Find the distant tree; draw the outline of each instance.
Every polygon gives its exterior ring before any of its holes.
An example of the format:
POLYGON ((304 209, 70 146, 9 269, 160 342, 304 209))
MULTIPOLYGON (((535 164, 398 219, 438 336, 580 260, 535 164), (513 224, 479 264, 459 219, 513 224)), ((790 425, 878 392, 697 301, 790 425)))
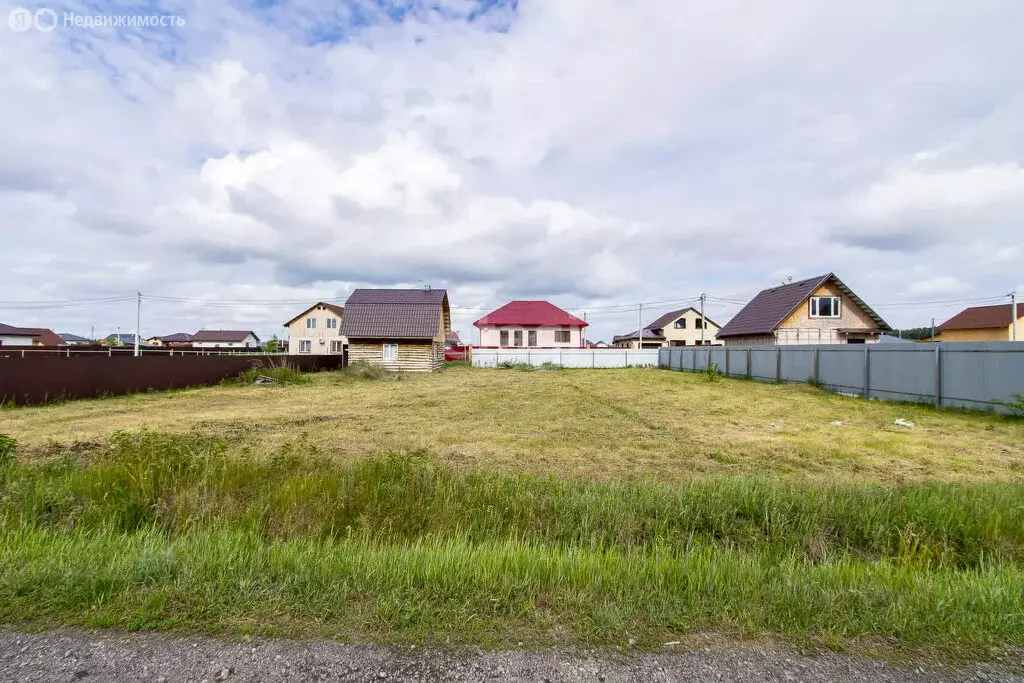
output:
POLYGON ((899 336, 905 339, 919 340, 930 339, 932 331, 931 327, 918 327, 916 328, 909 328, 900 330, 896 330, 892 333, 896 336, 899 336))
POLYGON ((280 350, 280 342, 276 334, 264 344, 264 351, 268 353, 278 353, 280 350))

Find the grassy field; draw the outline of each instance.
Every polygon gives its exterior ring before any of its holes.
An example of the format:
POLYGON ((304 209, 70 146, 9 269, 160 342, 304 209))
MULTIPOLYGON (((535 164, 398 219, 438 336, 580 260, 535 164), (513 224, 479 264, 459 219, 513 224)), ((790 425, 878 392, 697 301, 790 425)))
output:
POLYGON ((582 477, 600 481, 631 479, 677 482, 703 475, 752 474, 804 479, 882 482, 1016 480, 1024 478, 1024 422, 997 416, 938 411, 931 408, 845 398, 803 385, 774 385, 725 379, 711 384, 699 375, 650 369, 532 372, 512 370, 483 371, 463 367, 399 382, 362 380, 337 373, 314 375, 312 384, 277 387, 228 386, 85 401, 0 412, 0 431, 16 436, 26 457, 49 457, 76 446, 84 451, 116 430, 198 431, 228 439, 232 449, 263 457, 285 452, 330 456, 345 461, 392 452, 423 450, 466 471, 477 468, 582 477), (893 425, 896 416, 916 422, 914 429, 893 425))
POLYGON ((458 368, 439 375, 376 380, 343 373, 316 375, 306 384, 272 387, 229 386, 1 411, 0 430, 18 440, 15 460, 0 465, 0 621, 7 623, 321 635, 346 639, 426 642, 639 644, 650 646, 710 631, 738 638, 781 637, 839 647, 865 643, 928 649, 949 656, 987 657, 991 647, 1024 643, 1024 420, 840 398, 805 386, 774 386, 653 370, 531 372, 458 368), (915 428, 893 426, 894 416, 914 420, 915 428))

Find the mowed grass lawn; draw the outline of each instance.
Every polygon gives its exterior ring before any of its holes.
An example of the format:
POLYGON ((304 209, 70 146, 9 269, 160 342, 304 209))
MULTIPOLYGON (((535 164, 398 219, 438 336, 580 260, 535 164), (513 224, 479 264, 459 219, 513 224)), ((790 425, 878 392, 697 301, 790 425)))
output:
POLYGON ((352 372, 316 374, 305 384, 264 387, 232 385, 0 411, 0 430, 18 443, 0 438, 0 623, 297 635, 405 642, 489 644, 637 644, 645 648, 696 637, 778 637, 834 647, 904 648, 946 656, 989 657, 993 649, 1024 642, 1024 420, 844 398, 801 385, 777 386, 650 369, 547 371, 455 368, 437 375, 374 379, 352 372), (917 423, 911 428, 892 424, 897 416, 917 423))
POLYGON ((701 475, 752 474, 807 479, 884 482, 1013 480, 1024 478, 1024 421, 992 415, 934 410, 927 407, 846 398, 803 385, 775 385, 734 380, 708 381, 701 375, 652 369, 557 371, 486 370, 455 367, 439 374, 410 376, 402 382, 361 380, 334 373, 312 375, 312 384, 274 387, 226 386, 83 401, 0 412, 0 431, 15 436, 27 454, 45 457, 63 452, 67 447, 102 440, 115 430, 149 430, 178 433, 195 430, 229 439, 230 447, 263 456, 290 449, 303 454, 325 454, 346 461, 387 453, 423 450, 464 470, 480 468, 611 481, 624 478, 678 483, 701 475), (917 423, 913 429, 892 424, 897 416, 917 423))

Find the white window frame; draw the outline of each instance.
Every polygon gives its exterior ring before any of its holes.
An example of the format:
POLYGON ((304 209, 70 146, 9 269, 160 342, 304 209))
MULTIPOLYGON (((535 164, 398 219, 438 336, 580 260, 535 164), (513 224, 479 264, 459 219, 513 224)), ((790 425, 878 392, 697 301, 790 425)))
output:
POLYGON ((809 318, 815 318, 836 319, 841 317, 841 297, 835 296, 812 296, 809 300, 809 318), (832 314, 828 315, 818 315, 819 301, 823 299, 831 299, 832 314))
POLYGON ((307 354, 311 353, 311 347, 312 343, 311 340, 299 340, 299 354, 307 354))
POLYGON ((527 330, 527 344, 526 344, 528 348, 536 347, 538 340, 538 335, 537 330, 527 330))
POLYGON ((336 329, 338 325, 337 326, 338 320, 335 318, 328 318, 325 323, 327 329, 336 329))
POLYGON ((382 344, 382 362, 398 362, 398 344, 382 344))
POLYGON ((335 354, 339 354, 343 353, 344 345, 342 341, 338 340, 332 340, 330 343, 330 353, 335 354))
POLYGON ((316 317, 306 317, 306 329, 316 329, 316 317))
POLYGON ((562 344, 571 343, 571 329, 560 329, 555 331, 554 338, 556 343, 562 344), (564 335, 564 339, 560 339, 559 337, 564 335))
POLYGON ((524 339, 523 330, 514 330, 512 337, 512 347, 524 347, 524 339))
POLYGON ((499 330, 499 347, 509 347, 509 338, 510 340, 509 330, 499 330))

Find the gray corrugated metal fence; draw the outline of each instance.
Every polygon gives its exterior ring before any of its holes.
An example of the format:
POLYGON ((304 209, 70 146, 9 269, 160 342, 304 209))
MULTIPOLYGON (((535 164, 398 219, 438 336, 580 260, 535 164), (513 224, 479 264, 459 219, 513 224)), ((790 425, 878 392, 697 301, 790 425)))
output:
POLYGON ((481 349, 473 348, 472 353, 472 365, 478 367, 494 367, 506 362, 531 364, 538 367, 548 363, 568 368, 618 368, 630 366, 657 366, 659 362, 659 350, 655 349, 638 350, 622 349, 494 349, 481 349))
POLYGON ((980 343, 927 343, 896 345, 827 345, 696 347, 663 348, 659 350, 659 366, 676 370, 705 371, 710 363, 717 364, 719 372, 728 376, 778 382, 814 382, 825 389, 880 399, 931 403, 935 406, 1007 411, 1002 402, 1011 401, 1014 394, 1024 394, 1024 342, 984 342, 980 343))

